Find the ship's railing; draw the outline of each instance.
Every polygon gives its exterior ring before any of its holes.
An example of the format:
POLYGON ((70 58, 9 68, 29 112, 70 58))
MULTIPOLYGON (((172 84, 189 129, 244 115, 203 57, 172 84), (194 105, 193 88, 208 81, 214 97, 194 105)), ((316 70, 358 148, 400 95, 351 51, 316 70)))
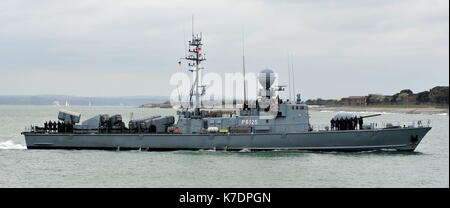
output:
POLYGON ((25 126, 24 128, 24 132, 34 132, 34 127, 32 126, 25 126))
POLYGON ((29 126, 25 126, 24 128, 24 132, 35 132, 35 127, 31 125, 29 126))
POLYGON ((429 120, 424 121, 420 120, 406 121, 401 121, 385 122, 381 122, 380 128, 387 128, 396 127, 409 128, 426 127, 430 127, 431 125, 431 120, 427 119, 429 120))
POLYGON ((45 130, 43 127, 35 126, 25 126, 24 131, 25 132, 37 133, 42 134, 125 134, 123 133, 130 134, 134 134, 153 133, 157 133, 155 132, 150 132, 136 131, 128 129, 124 129, 108 130, 95 128, 93 129, 74 129, 71 131, 67 131, 49 130, 50 129, 45 130))
MULTIPOLYGON (((377 123, 372 122, 363 124, 363 130, 372 129, 376 129, 397 128, 408 128, 427 127, 431 127, 431 120, 427 119, 425 122, 421 120, 407 121, 393 121, 377 123)), ((331 129, 331 125, 329 124, 315 124, 310 127, 315 131, 330 131, 331 129)), ((359 124, 355 130, 359 130, 359 124)))

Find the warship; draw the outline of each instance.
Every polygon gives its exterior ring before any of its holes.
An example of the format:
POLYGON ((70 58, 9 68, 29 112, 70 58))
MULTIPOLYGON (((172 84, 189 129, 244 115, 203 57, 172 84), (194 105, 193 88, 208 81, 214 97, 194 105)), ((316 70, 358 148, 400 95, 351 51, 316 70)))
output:
POLYGON ((252 151, 263 150, 307 150, 330 151, 359 151, 382 150, 414 151, 431 127, 418 122, 411 125, 386 125, 382 127, 373 123, 365 124, 363 120, 369 117, 380 115, 358 116, 344 112, 338 113, 331 119, 330 126, 323 129, 314 129, 310 122, 308 105, 303 102, 299 94, 293 99, 281 100, 277 92, 285 90, 283 86, 273 86, 276 78, 275 73, 269 69, 265 69, 260 72, 257 79, 261 87, 258 93, 258 98, 251 104, 246 100, 245 78, 244 82, 244 102, 240 108, 234 109, 208 109, 202 108, 201 99, 203 89, 198 80, 201 62, 206 60, 201 51, 202 45, 202 35, 192 35, 192 39, 189 43, 189 54, 185 58, 189 63, 195 76, 194 82, 190 91, 189 107, 178 110, 176 116, 154 116, 142 119, 130 120, 127 126, 120 115, 111 115, 101 114, 80 123, 81 114, 60 109, 58 116, 58 122, 45 122, 43 126, 34 126, 21 133, 25 137, 27 149, 94 149, 117 150, 167 151, 176 150, 216 150, 235 151, 248 150, 252 151))

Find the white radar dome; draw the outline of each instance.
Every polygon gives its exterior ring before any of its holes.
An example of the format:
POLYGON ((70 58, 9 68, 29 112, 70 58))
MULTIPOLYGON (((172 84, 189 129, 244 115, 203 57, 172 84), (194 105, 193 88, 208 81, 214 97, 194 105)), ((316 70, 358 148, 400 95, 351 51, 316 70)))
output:
POLYGON ((338 112, 334 117, 334 119, 341 119, 350 118, 354 118, 355 116, 355 115, 349 112, 338 112))
POLYGON ((271 69, 265 69, 261 71, 258 76, 258 80, 261 85, 264 89, 270 89, 270 88, 273 84, 275 80, 276 79, 275 74, 271 69))

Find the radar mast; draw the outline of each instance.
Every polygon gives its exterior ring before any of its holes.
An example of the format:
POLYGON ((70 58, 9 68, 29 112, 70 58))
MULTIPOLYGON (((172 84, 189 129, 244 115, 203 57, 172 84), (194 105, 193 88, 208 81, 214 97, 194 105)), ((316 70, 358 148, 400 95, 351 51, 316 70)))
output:
POLYGON ((202 51, 202 35, 201 33, 199 34, 192 34, 192 40, 188 41, 189 45, 188 54, 185 58, 187 60, 191 62, 187 64, 191 68, 189 71, 193 72, 195 76, 193 85, 193 89, 191 92, 190 97, 194 96, 195 97, 194 106, 193 105, 195 115, 199 115, 201 106, 200 99, 200 97, 205 93, 200 92, 200 88, 204 87, 199 85, 199 72, 202 68, 200 64, 201 62, 206 60, 204 55, 202 51))

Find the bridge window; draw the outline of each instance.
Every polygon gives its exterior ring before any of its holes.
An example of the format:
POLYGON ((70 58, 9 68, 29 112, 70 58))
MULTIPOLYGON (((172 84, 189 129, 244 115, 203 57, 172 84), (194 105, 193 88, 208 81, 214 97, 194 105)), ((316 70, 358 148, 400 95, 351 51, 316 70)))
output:
POLYGON ((304 106, 300 106, 300 109, 303 110, 304 108, 304 106))

